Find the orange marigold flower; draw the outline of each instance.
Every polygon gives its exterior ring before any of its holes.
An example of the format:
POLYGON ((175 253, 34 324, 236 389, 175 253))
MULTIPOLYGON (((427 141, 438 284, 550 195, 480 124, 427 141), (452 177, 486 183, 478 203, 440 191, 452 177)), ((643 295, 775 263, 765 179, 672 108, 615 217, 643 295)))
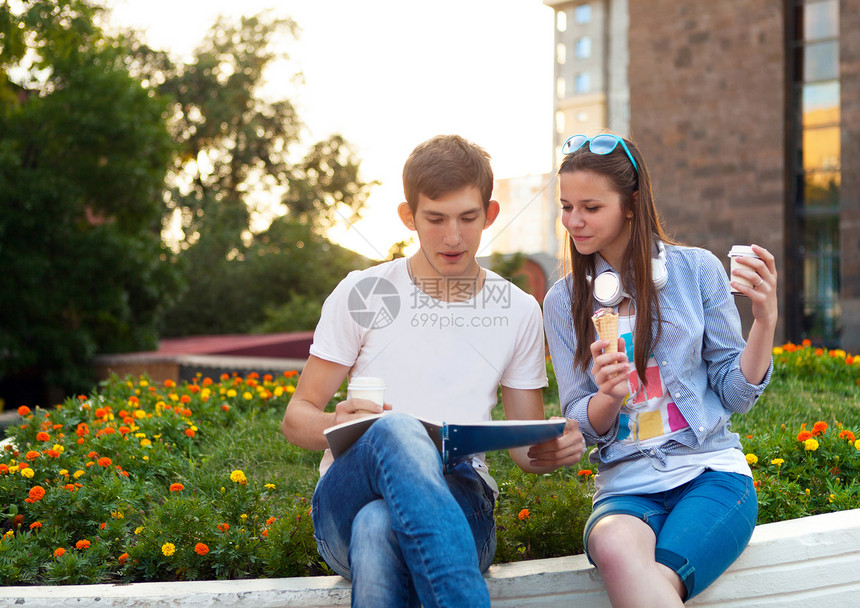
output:
POLYGON ((44 527, 40 521, 36 521, 32 523, 29 527, 31 530, 44 527))
POLYGON ((261 535, 264 538, 268 538, 269 533, 268 528, 266 528, 262 530, 261 535))
POLYGON ((190 395, 184 394, 180 397, 180 402, 184 404, 190 403, 191 399, 190 395))
POLYGON ((27 416, 31 411, 29 407, 24 405, 23 405, 17 408, 17 410, 18 414, 23 417, 23 416, 27 416))
POLYGON ((518 519, 522 521, 527 519, 530 518, 530 513, 529 509, 525 508, 518 513, 518 519))
POLYGON ((188 417, 192 416, 192 412, 190 409, 186 408, 181 411, 183 416, 188 417))
POLYGON ((762 483, 758 480, 755 480, 754 482, 754 486, 757 491, 760 488, 761 484, 762 483))
POLYGON ((95 410, 95 416, 99 418, 106 416, 107 412, 103 408, 99 408, 95 410))
POLYGON ((816 348, 814 352, 816 356, 821 356, 824 354, 824 350, 821 348, 816 348))
POLYGON ((206 555, 209 551, 209 547, 206 544, 202 543, 197 543, 194 548, 194 550, 197 554, 202 556, 206 555))
POLYGON ((187 437, 193 438, 195 436, 195 432, 193 429, 189 428, 188 428, 184 431, 187 437))
POLYGON ((131 432, 129 427, 125 426, 120 426, 118 430, 119 430, 120 434, 124 436, 130 432, 131 432))
POLYGON ((118 558, 119 563, 121 564, 125 564, 129 558, 129 554, 127 553, 122 553, 118 558))
POLYGON ((817 436, 826 433, 829 426, 826 422, 822 421, 818 421, 814 424, 812 432, 813 436, 817 436))
POLYGON ((854 442, 856 438, 853 432, 852 432, 848 430, 843 430, 839 433, 838 438, 841 439, 846 439, 850 442, 852 443, 854 442))
POLYGON ((298 371, 294 370, 288 370, 290 371, 285 371, 283 374, 285 378, 290 378, 298 376, 298 371))
POLYGON ((89 548, 91 545, 90 541, 86 539, 83 539, 78 541, 77 540, 76 547, 78 550, 83 550, 89 548))
POLYGON ((583 469, 578 472, 578 475, 587 477, 592 475, 594 471, 587 469, 583 469))
POLYGON ((63 556, 64 555, 66 551, 64 548, 61 547, 54 550, 53 555, 58 558, 63 556))
POLYGON ((107 457, 102 457, 98 459, 98 464, 103 467, 109 467, 112 463, 111 459, 107 457))
POLYGON ((76 428, 76 434, 80 437, 82 437, 88 434, 89 434, 89 428, 87 424, 85 423, 79 423, 76 428))
POLYGON ((229 524, 225 523, 221 523, 217 526, 220 531, 225 532, 229 531, 230 527, 229 524))
POLYGON ((28 499, 25 499, 31 502, 37 502, 41 500, 45 494, 45 489, 40 486, 34 486, 29 490, 28 495, 28 499))
POLYGON ((106 522, 102 522, 99 527, 100 527, 101 531, 102 530, 106 529, 107 525, 107 523, 106 522))
POLYGON ((226 412, 230 410, 230 407, 227 403, 221 405, 221 407, 222 411, 226 412))
POLYGON ((172 492, 176 492, 180 491, 184 489, 184 485, 180 483, 174 483, 170 485, 169 490, 172 492))
POLYGON ((801 442, 805 442, 808 439, 812 437, 812 432, 805 430, 804 430, 797 434, 797 441, 801 442))
POLYGON ((807 347, 811 346, 811 340, 809 339, 804 339, 802 342, 802 346, 807 347))
POLYGON ((0 474, 7 474, 9 473, 9 469, 8 465, 4 464, 0 464, 0 474))
POLYGON ((38 432, 36 436, 37 441, 50 441, 50 436, 48 433, 44 432, 38 432))
POLYGON ((40 456, 38 452, 31 450, 26 453, 25 458, 28 460, 34 460, 40 456))
POLYGON ((53 449, 48 449, 44 451, 44 454, 52 458, 57 458, 61 455, 60 454, 57 450, 53 449))
POLYGON ((266 520, 266 526, 270 526, 276 521, 276 517, 272 516, 266 520))
POLYGON ((854 357, 850 355, 846 357, 845 362, 848 365, 853 365, 854 361, 854 357))

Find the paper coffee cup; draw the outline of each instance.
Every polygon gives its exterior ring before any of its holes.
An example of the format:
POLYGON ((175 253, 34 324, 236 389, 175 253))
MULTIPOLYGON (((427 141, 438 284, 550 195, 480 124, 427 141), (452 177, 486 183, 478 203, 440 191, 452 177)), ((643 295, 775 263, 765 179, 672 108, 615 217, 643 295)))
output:
POLYGON ((347 393, 347 398, 357 398, 369 400, 381 406, 384 404, 384 397, 385 383, 382 378, 374 377, 353 377, 348 384, 347 393))
MULTIPOLYGON (((730 257, 730 280, 754 289, 755 285, 743 277, 735 275, 731 272, 738 268, 744 267, 736 261, 740 258, 745 257, 760 258, 753 250, 751 246, 745 245, 734 245, 727 256, 730 257)), ((732 293, 742 295, 737 289, 732 288, 732 293)))

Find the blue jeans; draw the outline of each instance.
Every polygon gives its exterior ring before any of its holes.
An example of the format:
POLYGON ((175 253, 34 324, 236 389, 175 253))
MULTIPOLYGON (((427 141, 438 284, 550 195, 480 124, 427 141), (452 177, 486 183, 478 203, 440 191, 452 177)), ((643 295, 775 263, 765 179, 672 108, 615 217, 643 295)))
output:
POLYGON ((391 413, 380 419, 345 453, 340 456, 318 482, 312 501, 312 513, 318 550, 329 566, 340 575, 352 581, 352 606, 383 607, 411 606, 490 607, 489 595, 482 573, 492 562, 496 546, 493 493, 469 462, 459 464, 448 474, 444 474, 440 455, 421 423, 411 416, 391 413))
POLYGON ((684 583, 687 593, 685 600, 689 600, 713 583, 741 554, 750 540, 757 520, 758 504, 752 478, 739 474, 707 470, 694 479, 669 491, 654 494, 611 496, 597 502, 584 530, 585 547, 588 548, 588 536, 599 519, 611 514, 627 514, 639 518, 651 527, 657 537, 655 560, 675 571, 684 583))

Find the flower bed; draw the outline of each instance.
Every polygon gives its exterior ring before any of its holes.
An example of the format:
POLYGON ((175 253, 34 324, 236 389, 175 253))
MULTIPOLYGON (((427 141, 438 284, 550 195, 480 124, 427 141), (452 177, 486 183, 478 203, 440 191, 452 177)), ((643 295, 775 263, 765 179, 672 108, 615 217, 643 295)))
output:
MULTIPOLYGON (((202 378, 180 385, 113 378, 90 395, 74 397, 54 409, 21 409, 22 423, 9 429, 9 439, 0 455, 0 585, 65 584, 286 577, 331 574, 316 552, 309 511, 319 455, 287 444, 277 427, 298 375, 293 371, 280 376, 202 378)), ((759 491, 761 523, 860 507, 860 408, 860 359, 839 351, 820 351, 808 345, 785 345, 776 349, 774 382, 751 413, 736 418, 735 429, 739 433, 759 491)), ((499 542, 495 563, 571 555, 582 552, 581 529, 590 511, 594 475, 585 459, 580 467, 541 476, 522 474, 503 452, 493 452, 487 459, 501 490, 496 512, 499 542)), ((549 414, 559 411, 551 391, 547 396, 549 414)))

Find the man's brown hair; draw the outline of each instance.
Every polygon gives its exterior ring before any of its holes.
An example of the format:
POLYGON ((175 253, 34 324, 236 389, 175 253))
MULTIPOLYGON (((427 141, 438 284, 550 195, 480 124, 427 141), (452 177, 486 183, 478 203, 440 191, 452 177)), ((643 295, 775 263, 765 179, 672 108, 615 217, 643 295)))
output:
POLYGON ((473 185, 479 189, 485 212, 489 204, 493 187, 493 173, 490 162, 490 155, 481 147, 457 135, 439 135, 418 145, 412 152, 404 165, 403 174, 403 182, 406 200, 412 212, 416 213, 419 196, 422 194, 432 200, 436 200, 445 195, 473 185))

